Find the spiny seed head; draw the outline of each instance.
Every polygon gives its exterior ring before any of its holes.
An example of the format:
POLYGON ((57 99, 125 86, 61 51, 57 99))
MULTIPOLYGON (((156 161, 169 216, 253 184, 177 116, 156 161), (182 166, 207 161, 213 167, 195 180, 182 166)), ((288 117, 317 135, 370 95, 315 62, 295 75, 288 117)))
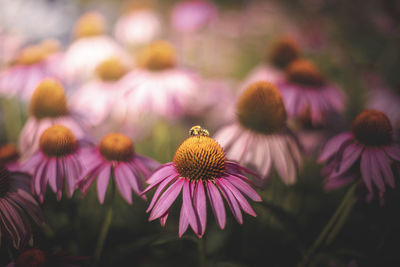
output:
POLYGON ((143 50, 139 56, 138 61, 138 65, 144 68, 155 71, 168 69, 174 67, 176 63, 174 47, 168 42, 164 41, 155 41, 143 50))
POLYGON ((260 81, 252 84, 241 95, 237 104, 237 117, 239 122, 245 127, 258 133, 268 134, 280 131, 285 124, 286 120, 286 112, 280 92, 274 84, 268 82, 260 81))
POLYGON ((48 266, 47 257, 46 253, 43 251, 39 249, 29 249, 22 253, 18 256, 15 262, 15 267, 44 267, 48 266))
POLYGON ((274 65, 279 68, 284 68, 290 63, 294 60, 298 58, 300 52, 297 43, 292 39, 285 37, 278 40, 273 44, 269 53, 269 57, 268 58, 270 62, 274 65))
POLYGON ((324 82, 322 75, 315 65, 311 61, 303 59, 298 59, 289 64, 286 70, 286 73, 288 80, 296 84, 312 87, 320 87, 324 82))
POLYGON ((9 191, 10 187, 9 173, 6 167, 2 164, 0 164, 0 198, 4 197, 9 191))
POLYGON ((60 157, 68 155, 72 153, 76 150, 77 146, 77 141, 74 135, 71 130, 66 127, 62 125, 54 125, 45 130, 42 134, 39 142, 41 151, 46 155, 50 157, 60 157))
POLYGON ((379 146, 388 145, 392 142, 392 126, 389 119, 383 112, 375 110, 365 110, 358 115, 354 120, 352 126, 352 130, 355 137, 359 142, 365 145, 375 146, 379 146))
POLYGON ((47 54, 46 53, 40 45, 33 45, 27 47, 20 51, 20 52, 16 59, 16 64, 23 65, 30 65, 38 63, 44 60, 47 54))
POLYGON ((119 80, 122 76, 124 76, 127 70, 125 66, 121 61, 121 60, 115 57, 113 57, 106 60, 105 60, 98 65, 96 69, 96 74, 104 81, 115 81, 119 80))
POLYGON ((96 12, 88 12, 81 16, 76 23, 74 32, 76 38, 80 38, 96 36, 104 34, 106 31, 106 23, 104 18, 100 13, 96 12))
POLYGON ((225 172, 225 154, 221 146, 213 139, 207 136, 193 136, 186 139, 179 147, 176 151, 173 160, 175 168, 181 176, 194 180, 211 180, 222 176, 225 172))
POLYGON ((122 134, 118 133, 112 133, 107 135, 101 140, 99 148, 101 154, 106 160, 111 161, 129 161, 134 154, 134 147, 133 143, 130 138, 122 134))
POLYGON ((5 164, 11 161, 18 159, 18 152, 15 145, 13 144, 6 144, 0 147, 0 164, 5 164))
POLYGON ((63 116, 68 114, 68 111, 66 99, 63 86, 55 79, 47 78, 42 81, 38 86, 34 92, 31 99, 29 108, 30 112, 35 118, 40 119, 48 117, 58 117, 63 116))

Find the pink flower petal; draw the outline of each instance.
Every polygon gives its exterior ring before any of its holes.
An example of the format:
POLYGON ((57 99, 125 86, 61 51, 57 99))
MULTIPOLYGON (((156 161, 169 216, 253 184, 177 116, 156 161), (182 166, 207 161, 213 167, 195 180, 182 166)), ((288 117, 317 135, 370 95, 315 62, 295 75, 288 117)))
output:
POLYGON ((199 180, 201 181, 198 181, 194 191, 194 194, 193 201, 195 209, 199 218, 201 230, 200 231, 200 236, 203 236, 206 228, 207 217, 206 202, 206 197, 204 188, 203 183, 203 181, 199 180))
POLYGON ((218 224, 221 229, 224 229, 226 221, 226 216, 224 204, 219 191, 216 187, 211 181, 207 181, 206 183, 207 191, 211 206, 214 214, 217 220, 218 224))
POLYGON ((324 162, 333 156, 340 148, 344 143, 352 138, 352 134, 350 133, 343 133, 336 136, 329 140, 323 149, 317 161, 320 163, 324 162))
POLYGON ((241 223, 242 225, 243 221, 241 210, 239 204, 236 199, 235 197, 230 190, 226 187, 224 183, 220 183, 222 182, 220 181, 224 179, 216 179, 217 186, 218 186, 226 200, 235 218, 240 225, 241 223))
POLYGON ((105 197, 109 181, 110 175, 111 175, 109 165, 101 170, 97 178, 97 187, 98 197, 100 204, 103 204, 104 202, 105 197))
POLYGON ((263 201, 262 200, 260 196, 258 194, 252 187, 242 180, 232 175, 228 175, 230 176, 225 177, 225 179, 238 189, 247 196, 254 201, 259 202, 263 201))
POLYGON ((194 232, 198 235, 200 234, 201 230, 199 227, 199 223, 197 219, 197 215, 194 209, 192 199, 192 194, 190 188, 190 183, 189 179, 185 179, 185 184, 184 182, 183 189, 182 200, 184 203, 184 205, 182 205, 182 209, 184 209, 185 214, 194 232))

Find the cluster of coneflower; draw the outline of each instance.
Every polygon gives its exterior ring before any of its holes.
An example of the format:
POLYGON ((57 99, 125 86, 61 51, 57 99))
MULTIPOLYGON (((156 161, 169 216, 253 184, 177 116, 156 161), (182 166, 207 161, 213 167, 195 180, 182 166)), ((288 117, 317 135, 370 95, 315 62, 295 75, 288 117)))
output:
MULTIPOLYGON (((252 216, 257 216, 249 201, 263 201, 254 188, 260 181, 268 179, 275 170, 286 185, 294 184, 301 169, 302 158, 305 153, 311 154, 317 152, 318 140, 309 145, 306 138, 299 138, 295 135, 306 129, 319 133, 330 127, 343 112, 345 105, 344 93, 326 79, 313 62, 303 58, 296 42, 289 38, 278 40, 273 46, 266 60, 252 71, 240 87, 238 95, 231 98, 233 105, 225 108, 230 112, 224 126, 211 137, 208 131, 198 126, 193 127, 189 136, 177 149, 171 162, 161 165, 153 159, 137 153, 132 138, 139 140, 157 119, 175 120, 186 115, 200 114, 218 105, 218 100, 201 98, 203 94, 212 97, 219 88, 208 87, 199 74, 179 67, 173 45, 166 41, 155 41, 140 51, 135 60, 110 37, 106 35, 105 19, 99 13, 88 13, 79 18, 74 31, 74 40, 64 52, 56 40, 48 40, 23 48, 11 64, 5 67, 0 75, 0 91, 3 95, 20 97, 22 101, 29 100, 29 117, 21 132, 17 151, 13 145, 5 145, 0 150, 0 237, 18 249, 33 241, 27 214, 41 225, 44 221, 36 197, 42 202, 46 201, 46 192, 48 185, 60 201, 64 190, 70 198, 77 189, 85 194, 92 184, 96 183, 99 202, 104 203, 107 190, 111 190, 114 198, 116 189, 127 202, 132 204, 132 191, 146 200, 146 193, 156 189, 147 210, 150 220, 159 219, 162 225, 166 224, 170 208, 181 194, 182 198, 179 221, 179 237, 190 227, 200 239, 206 232, 208 202, 221 229, 226 226, 226 203, 237 222, 243 224, 242 211, 252 216), (75 88, 68 99, 65 88, 75 88)), ((351 131, 339 134, 328 141, 317 160, 325 164, 326 189, 338 188, 354 182, 371 197, 376 191, 381 198, 388 186, 394 187, 400 171, 400 148, 394 136, 391 122, 383 112, 376 110, 365 110, 354 119, 351 131)), ((99 257, 105 236, 101 235, 94 257, 99 257)))

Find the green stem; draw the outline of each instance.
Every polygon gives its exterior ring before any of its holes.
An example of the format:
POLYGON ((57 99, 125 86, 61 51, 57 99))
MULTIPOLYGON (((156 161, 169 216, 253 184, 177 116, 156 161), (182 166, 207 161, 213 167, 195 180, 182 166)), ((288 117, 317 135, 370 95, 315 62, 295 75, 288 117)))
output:
POLYGON ((1 103, 4 119, 3 123, 6 139, 7 137, 7 142, 15 143, 18 140, 19 132, 22 127, 21 118, 21 114, 19 104, 17 100, 16 99, 6 98, 1 98, 1 103))
POLYGON ((94 253, 93 260, 93 266, 96 266, 100 259, 101 255, 107 235, 111 225, 112 219, 112 215, 113 211, 112 208, 115 192, 115 188, 113 180, 114 179, 113 170, 111 170, 111 187, 112 192, 111 193, 111 197, 107 204, 105 217, 103 223, 96 246, 94 253))
POLYGON ((206 258, 205 243, 203 238, 199 238, 197 243, 198 243, 199 260, 199 266, 201 267, 205 267, 206 265, 206 258))
POLYGON ((326 225, 322 230, 313 244, 304 256, 302 262, 297 266, 307 266, 310 259, 328 235, 329 233, 328 243, 332 242, 334 238, 344 224, 345 220, 346 220, 350 213, 351 209, 355 202, 354 193, 358 183, 354 183, 348 190, 335 212, 326 225), (336 229, 332 230, 337 223, 341 225, 336 229))

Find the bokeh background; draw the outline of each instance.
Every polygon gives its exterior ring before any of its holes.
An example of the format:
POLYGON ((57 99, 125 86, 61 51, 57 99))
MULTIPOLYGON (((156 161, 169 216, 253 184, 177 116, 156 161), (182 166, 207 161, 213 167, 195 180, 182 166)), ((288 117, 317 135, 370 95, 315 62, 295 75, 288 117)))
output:
MULTIPOLYGON (((400 2, 395 0, 307 0, 245 1, 226 0, 214 1, 218 9, 217 18, 198 32, 183 36, 171 26, 171 10, 177 1, 159 1, 145 3, 160 16, 162 26, 158 38, 170 40, 176 46, 180 61, 186 66, 195 70, 205 77, 225 80, 234 94, 250 70, 262 61, 272 42, 278 38, 289 35, 299 42, 304 57, 312 60, 327 78, 340 86, 348 97, 343 123, 336 127, 338 132, 349 128, 354 117, 367 106, 372 91, 378 87, 387 88, 396 96, 400 96, 400 2)), ((274 174, 259 192, 265 201, 253 205, 258 217, 245 216, 243 225, 238 225, 230 214, 224 231, 219 230, 209 209, 207 230, 204 239, 208 266, 296 266, 330 218, 345 193, 346 189, 327 192, 323 189, 323 178, 320 174, 321 166, 315 162, 316 155, 305 155, 304 165, 295 185, 288 187, 274 174)), ((118 195, 115 202, 113 222, 102 255, 101 266, 199 266, 198 238, 190 231, 181 238, 177 238, 180 205, 175 205, 164 228, 156 221, 148 222, 148 216, 145 212, 148 203, 135 195, 133 205, 129 205, 118 195)), ((383 205, 378 201, 367 203, 361 199, 355 204, 346 222, 337 222, 337 232, 331 241, 320 245, 309 266, 400 266, 399 242, 400 238, 400 193, 398 187, 388 191, 383 205)), ((126 5, 124 1, 64 0, 0 0, 0 34, 11 34, 15 39, 15 45, 20 47, 51 37, 60 40, 63 47, 68 47, 74 23, 80 15, 87 11, 98 11, 106 17, 110 31, 126 5)), ((49 189, 42 208, 48 225, 44 228, 35 227, 35 246, 50 251, 68 251, 74 256, 92 256, 105 211, 98 201, 94 186, 84 198, 77 191, 71 199, 64 198, 59 203, 49 189)), ((152 157, 162 163, 170 162, 176 149, 185 138, 191 126, 200 124, 213 133, 221 126, 212 116, 195 116, 172 122, 160 121, 153 126, 148 136, 135 143, 136 152, 152 157)), ((21 129, 27 118, 27 106, 16 99, 1 97, 0 141, 16 143, 21 129)), ((0 247, 0 266, 5 266, 9 261, 7 250, 0 247)))

